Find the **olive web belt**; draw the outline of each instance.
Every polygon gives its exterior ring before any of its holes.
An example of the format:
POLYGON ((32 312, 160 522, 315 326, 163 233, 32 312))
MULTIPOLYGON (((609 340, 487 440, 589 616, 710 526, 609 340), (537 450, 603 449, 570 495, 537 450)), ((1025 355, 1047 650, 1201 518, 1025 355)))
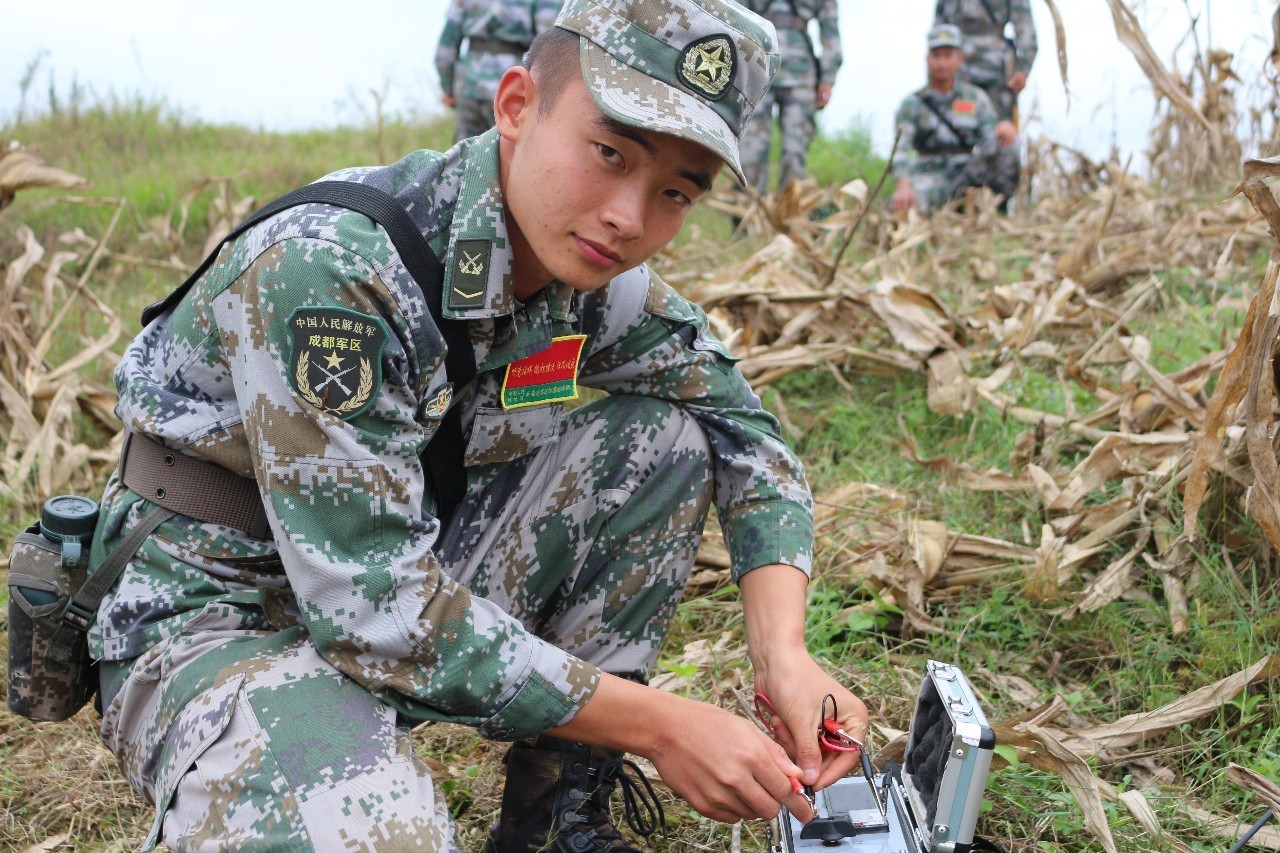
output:
POLYGON ((126 486, 147 500, 199 521, 238 529, 257 539, 270 537, 270 528, 255 480, 241 476, 224 467, 168 448, 143 434, 127 433, 120 467, 122 480, 126 486))

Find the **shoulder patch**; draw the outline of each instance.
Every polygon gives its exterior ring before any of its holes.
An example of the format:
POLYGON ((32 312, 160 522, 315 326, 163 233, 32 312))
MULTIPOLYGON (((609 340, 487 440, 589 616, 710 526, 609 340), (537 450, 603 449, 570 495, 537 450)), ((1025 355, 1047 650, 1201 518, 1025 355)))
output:
POLYGON ((301 399, 311 407, 346 420, 354 417, 367 409, 377 397, 381 384, 381 356, 388 339, 386 328, 381 319, 345 309, 332 307, 306 307, 295 310, 289 321, 292 339, 290 370, 290 384, 301 399))

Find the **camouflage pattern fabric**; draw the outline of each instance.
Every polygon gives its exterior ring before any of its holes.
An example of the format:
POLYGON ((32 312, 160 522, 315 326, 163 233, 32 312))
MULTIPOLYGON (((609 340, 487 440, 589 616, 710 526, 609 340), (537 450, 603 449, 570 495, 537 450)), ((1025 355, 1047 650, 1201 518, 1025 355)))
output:
POLYGON ((741 141, 743 166, 747 183, 763 195, 769 188, 769 155, 775 122, 779 129, 781 150, 777 187, 807 175, 807 155, 816 133, 816 94, 818 85, 833 85, 843 59, 836 0, 746 0, 743 4, 775 25, 781 56, 780 69, 770 90, 758 106, 741 141), (808 31, 809 22, 818 21, 821 54, 816 53, 808 31))
POLYGON ((456 124, 455 141, 478 135, 494 125, 493 102, 499 80, 505 71, 522 62, 523 54, 535 36, 551 27, 560 8, 560 0, 452 0, 447 11, 445 23, 437 45, 435 60, 442 92, 455 98, 456 124), (511 51, 463 50, 463 42, 471 39, 507 43, 520 47, 511 51))
POLYGON ((990 186, 1000 192, 1008 187, 999 178, 1007 168, 1006 160, 1017 147, 1002 148, 996 143, 994 129, 999 118, 983 90, 958 80, 950 94, 944 95, 927 87, 906 96, 895 117, 903 137, 891 166, 897 180, 907 177, 920 200, 922 209, 927 211, 944 204, 962 190, 961 177, 965 177, 968 186, 990 186), (957 136, 925 102, 931 102, 962 136, 957 136))
MULTIPOLYGON (((156 319, 130 344, 117 371, 118 413, 128 428, 257 480, 274 536, 268 541, 178 515, 144 543, 103 605, 89 636, 93 657, 122 663, 103 667, 104 737, 136 789, 157 804, 155 835, 201 838, 219 821, 252 839, 265 832, 309 833, 308 800, 362 844, 378 846, 367 811, 425 849, 449 850, 448 826, 422 768, 406 758, 402 730, 429 719, 464 723, 497 740, 532 736, 569 720, 593 693, 601 668, 629 675, 651 667, 694 552, 711 492, 737 574, 775 562, 810 570, 813 508, 801 467, 699 310, 641 265, 588 296, 556 282, 523 303, 516 302, 498 173, 496 130, 440 153, 417 152, 386 168, 344 170, 329 177, 367 183, 398 196, 445 265, 445 315, 469 321, 479 375, 469 388, 453 389, 445 377, 443 338, 386 233, 362 215, 319 204, 273 216, 227 246, 178 307, 156 319), (463 406, 468 489, 464 505, 446 522, 437 517, 421 454, 450 405, 463 406), (553 339, 572 340, 588 333, 575 381, 517 386, 512 374, 538 377, 553 339), (332 718, 344 720, 334 742, 371 741, 341 771, 309 737, 329 738, 332 718), (579 384, 609 392, 609 402, 565 412, 579 384), (366 793, 339 804, 324 793, 330 779, 366 793), (278 765, 271 769, 257 759, 267 743, 278 765), (265 795, 293 791, 296 807, 265 795)), ((152 506, 113 478, 104 497, 90 563, 91 571, 152 506)))
POLYGON ((936 0, 934 24, 949 23, 959 26, 964 34, 965 61, 960 73, 963 79, 983 89, 997 109, 1000 118, 1013 120, 1016 98, 1007 85, 1008 80, 1015 72, 1030 73, 1039 46, 1028 0, 984 0, 962 0, 936 0), (1006 39, 1006 21, 1012 30, 1010 39, 1006 39), (996 18, 994 22, 987 6, 996 18))
POLYGON ((84 582, 86 565, 83 559, 68 567, 62 564, 61 543, 53 543, 41 533, 39 525, 34 525, 15 537, 8 559, 7 584, 8 707, 13 713, 43 721, 62 721, 73 715, 89 700, 96 679, 83 637, 74 644, 68 667, 59 671, 49 659, 50 647, 62 621, 61 615, 67 603, 84 582))
POLYGON ((741 148, 744 171, 749 185, 762 195, 769 191, 770 152, 775 124, 780 128, 780 143, 781 147, 776 186, 780 188, 807 175, 807 156, 816 132, 816 91, 811 87, 770 88, 755 113, 742 139, 741 148))
POLYGON ((684 0, 593 0, 565 3, 555 25, 582 35, 581 66, 587 87, 600 111, 625 123, 689 140, 716 152, 740 180, 744 181, 738 144, 755 106, 761 102, 779 68, 774 28, 742 6, 725 0, 700 0, 695 5, 684 0))

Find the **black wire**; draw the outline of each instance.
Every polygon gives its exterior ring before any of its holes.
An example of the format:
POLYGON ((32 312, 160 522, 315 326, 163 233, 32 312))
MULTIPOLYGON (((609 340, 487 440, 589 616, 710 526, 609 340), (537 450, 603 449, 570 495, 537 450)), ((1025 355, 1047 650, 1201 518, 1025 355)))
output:
POLYGON ((1239 853, 1251 838, 1275 815, 1272 810, 1268 809, 1258 821, 1231 847, 1229 853, 1239 853))

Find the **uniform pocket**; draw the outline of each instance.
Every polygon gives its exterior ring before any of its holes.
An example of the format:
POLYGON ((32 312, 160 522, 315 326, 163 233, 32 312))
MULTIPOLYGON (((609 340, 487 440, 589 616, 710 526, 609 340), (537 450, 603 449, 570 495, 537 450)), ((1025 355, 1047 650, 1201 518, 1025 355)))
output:
POLYGON ((465 463, 468 467, 510 462, 554 441, 558 437, 563 408, 562 404, 555 403, 550 405, 504 410, 498 407, 483 407, 477 410, 465 451, 465 463))
POLYGON ((155 847, 162 829, 165 813, 168 809, 179 781, 192 769, 196 761, 226 730, 236 708, 244 676, 236 675, 225 682, 199 694, 176 715, 164 739, 157 763, 155 790, 156 817, 141 850, 148 851, 155 847))

